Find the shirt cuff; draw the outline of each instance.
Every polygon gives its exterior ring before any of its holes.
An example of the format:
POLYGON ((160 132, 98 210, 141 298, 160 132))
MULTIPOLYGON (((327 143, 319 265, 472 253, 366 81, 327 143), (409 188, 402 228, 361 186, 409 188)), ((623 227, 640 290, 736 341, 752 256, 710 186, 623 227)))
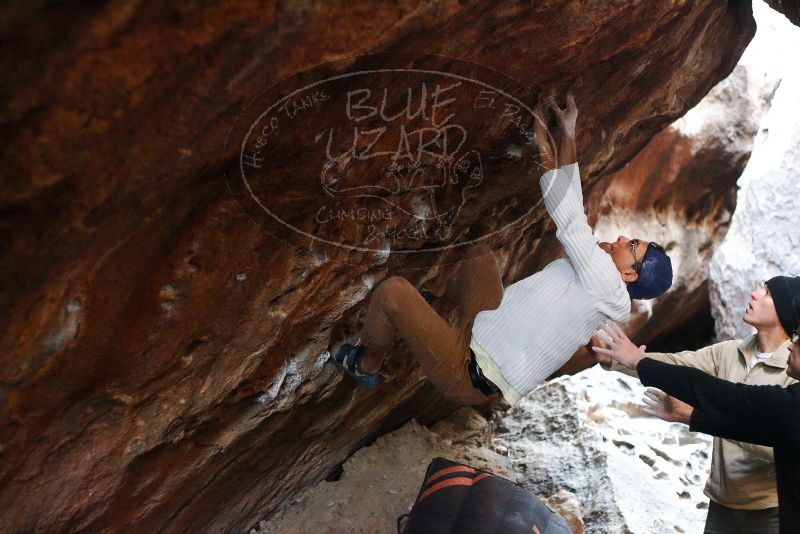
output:
POLYGON ((574 163, 568 164, 546 172, 539 180, 543 183, 548 183, 552 175, 558 172, 564 172, 569 174, 567 175, 571 178, 575 175, 574 173, 579 170, 577 161, 574 163))

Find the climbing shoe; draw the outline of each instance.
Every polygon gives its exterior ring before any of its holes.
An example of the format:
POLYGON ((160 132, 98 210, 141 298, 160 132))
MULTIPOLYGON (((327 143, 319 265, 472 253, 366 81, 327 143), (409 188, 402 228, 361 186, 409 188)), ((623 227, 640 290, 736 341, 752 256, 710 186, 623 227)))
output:
POLYGON ((331 357, 329 361, 343 370, 357 381, 359 384, 368 389, 374 389, 379 385, 382 374, 381 372, 373 374, 364 373, 360 371, 360 361, 365 352, 365 347, 353 345, 349 343, 344 343, 339 349, 336 355, 331 357))
POLYGON ((436 300, 440 297, 431 292, 425 289, 420 289, 419 292, 426 302, 430 305, 436 300))

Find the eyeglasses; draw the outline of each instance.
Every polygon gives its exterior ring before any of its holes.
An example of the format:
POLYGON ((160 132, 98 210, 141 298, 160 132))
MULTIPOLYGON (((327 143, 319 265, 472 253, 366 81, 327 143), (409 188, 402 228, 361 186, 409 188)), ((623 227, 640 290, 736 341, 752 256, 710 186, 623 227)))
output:
MULTIPOLYGON (((633 270, 638 274, 642 264, 644 258, 637 260, 636 255, 637 249, 641 241, 637 238, 629 240, 629 245, 631 249, 634 259, 633 270)), ((655 242, 651 242, 648 244, 648 248, 653 248, 659 250, 664 250, 663 246, 655 242)))
POLYGON ((634 259, 633 270, 638 274, 641 267, 641 261, 636 260, 636 253, 640 240, 635 238, 630 240, 629 243, 634 259))

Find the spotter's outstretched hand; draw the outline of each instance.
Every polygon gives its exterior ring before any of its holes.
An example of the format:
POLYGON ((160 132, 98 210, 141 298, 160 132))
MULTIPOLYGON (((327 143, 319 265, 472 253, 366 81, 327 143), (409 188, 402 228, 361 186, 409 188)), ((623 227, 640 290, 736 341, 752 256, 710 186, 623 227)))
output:
POLYGON ((640 360, 645 357, 646 345, 635 346, 616 323, 609 321, 605 321, 602 328, 594 334, 605 344, 606 348, 602 347, 594 347, 596 353, 607 355, 616 360, 622 365, 629 369, 635 369, 640 360))
POLYGON ((652 388, 648 388, 643 399, 645 406, 641 410, 647 414, 669 422, 677 422, 689 425, 693 413, 693 407, 657 389, 652 388))
POLYGON ((597 335, 593 335, 587 345, 587 349, 589 353, 595 360, 597 362, 603 365, 608 366, 612 365, 612 358, 605 354, 600 353, 595 350, 598 347, 603 348, 603 343, 597 335))

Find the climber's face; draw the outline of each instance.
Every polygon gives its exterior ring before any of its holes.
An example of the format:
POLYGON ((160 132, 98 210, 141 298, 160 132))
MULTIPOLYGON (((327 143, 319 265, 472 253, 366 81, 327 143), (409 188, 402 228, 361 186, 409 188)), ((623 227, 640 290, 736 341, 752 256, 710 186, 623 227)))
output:
POLYGON ((638 267, 647 251, 649 241, 633 239, 620 235, 615 242, 600 242, 599 247, 610 255, 625 282, 630 283, 635 282, 638 278, 638 267))

